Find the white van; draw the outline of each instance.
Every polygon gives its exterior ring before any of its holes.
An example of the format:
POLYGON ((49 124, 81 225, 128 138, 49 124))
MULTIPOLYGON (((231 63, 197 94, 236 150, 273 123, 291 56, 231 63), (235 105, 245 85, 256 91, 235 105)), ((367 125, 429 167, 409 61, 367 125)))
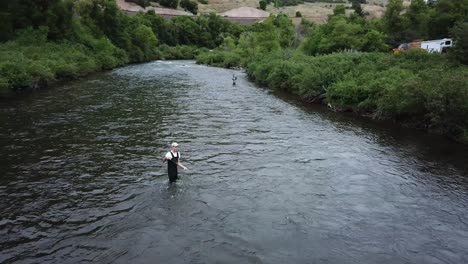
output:
POLYGON ((421 48, 426 50, 430 53, 440 53, 444 52, 446 48, 454 47, 453 46, 453 40, 449 38, 443 38, 445 39, 433 40, 425 41, 421 42, 421 48))

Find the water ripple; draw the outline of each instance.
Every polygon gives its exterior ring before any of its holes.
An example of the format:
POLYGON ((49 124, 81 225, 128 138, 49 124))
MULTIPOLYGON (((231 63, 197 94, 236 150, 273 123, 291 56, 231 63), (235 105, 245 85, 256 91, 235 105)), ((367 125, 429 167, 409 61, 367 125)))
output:
POLYGON ((157 62, 133 65, 97 75, 21 100, 0 103, 1 176, 0 181, 0 263, 147 263, 151 262, 184 263, 468 263, 468 173, 466 149, 439 138, 412 131, 397 130, 304 105, 286 96, 253 86, 242 72, 201 66, 191 61, 157 62), (190 170, 180 172, 181 181, 171 187, 167 183, 166 165, 162 163, 162 157, 173 140, 181 144, 182 161, 190 170), (232 86, 230 80, 234 72, 238 77, 237 86, 232 86))

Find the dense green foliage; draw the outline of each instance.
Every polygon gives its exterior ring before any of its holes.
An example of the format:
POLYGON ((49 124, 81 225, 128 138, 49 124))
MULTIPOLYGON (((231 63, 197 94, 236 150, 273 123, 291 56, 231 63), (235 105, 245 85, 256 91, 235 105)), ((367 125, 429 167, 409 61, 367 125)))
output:
POLYGON ((466 65, 468 65, 468 22, 461 22, 457 24, 451 29, 451 32, 455 40, 455 47, 453 48, 452 49, 450 54, 453 59, 453 60, 458 61, 466 65))
POLYGON ((181 0, 180 2, 180 6, 185 10, 190 12, 194 14, 197 14, 198 10, 198 3, 190 0, 181 0))
POLYGON ((353 0, 352 3, 352 9, 354 10, 355 14, 356 14, 362 17, 364 16, 364 12, 361 6, 361 3, 357 0, 353 0))
POLYGON ((194 57, 202 47, 213 48, 222 44, 225 37, 238 38, 243 28, 213 14, 201 16, 197 18, 185 17, 178 17, 168 21, 152 12, 129 17, 121 12, 113 0, 61 0, 47 1, 25 0, 13 1, 8 0, 6 5, 1 7, 0 17, 3 22, 0 26, 4 34, 0 35, 4 43, 0 43, 0 89, 21 89, 31 87, 40 87, 58 79, 72 78, 103 69, 109 69, 133 62, 140 62, 158 59, 189 59, 194 57))
POLYGON ((403 42, 409 42, 418 39, 436 39, 450 36, 450 30, 458 22, 468 22, 468 0, 440 0, 429 6, 422 0, 412 0, 409 8, 405 9, 402 0, 390 0, 383 20, 383 27, 389 38, 389 42, 393 47, 403 42), (405 13, 402 16, 401 14, 404 9, 405 13))
POLYGON ((237 42, 227 38, 218 50, 199 54, 197 60, 201 63, 225 67, 234 67, 243 66, 252 80, 261 85, 295 94, 307 101, 325 103, 337 110, 354 112, 377 119, 390 119, 445 135, 468 143, 468 67, 460 65, 459 62, 466 63, 467 24, 459 21, 450 31, 457 40, 463 42, 448 55, 442 54, 429 54, 421 49, 393 55, 390 51, 390 40, 386 19, 367 21, 357 14, 346 17, 343 8, 338 7, 325 25, 304 24, 301 32, 305 32, 305 40, 300 42, 301 36, 296 33, 290 20, 283 16, 271 17, 261 24, 253 26, 243 33, 237 42))

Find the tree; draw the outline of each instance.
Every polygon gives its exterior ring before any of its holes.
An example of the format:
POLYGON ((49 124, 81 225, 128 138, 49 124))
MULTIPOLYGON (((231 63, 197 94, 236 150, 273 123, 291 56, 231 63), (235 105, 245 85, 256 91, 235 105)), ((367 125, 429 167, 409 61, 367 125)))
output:
POLYGON ((345 15, 345 12, 346 10, 344 5, 340 4, 341 5, 337 5, 333 11, 333 16, 341 15, 345 15))
POLYGON ((354 0, 353 2, 352 0, 352 8, 355 12, 355 14, 360 15, 358 16, 364 17, 364 13, 362 8, 361 5, 358 0, 354 0))
POLYGON ((199 25, 195 22, 193 18, 186 16, 180 16, 171 20, 172 24, 174 28, 176 38, 178 39, 178 43, 184 45, 196 45, 199 41, 200 33, 200 29, 199 25))
POLYGON ((403 0, 390 0, 387 6, 387 9, 385 13, 383 18, 388 32, 397 32, 402 30, 403 29, 403 25, 401 17, 401 13, 403 10, 403 0))
POLYGON ((363 47, 363 51, 372 52, 384 52, 389 50, 389 46, 386 43, 386 35, 383 33, 372 29, 370 31, 366 33, 365 37, 366 41, 363 47))
POLYGON ((281 38, 279 39, 281 47, 286 48, 295 46, 297 42, 296 30, 291 20, 287 16, 283 14, 279 14, 274 18, 273 23, 278 30, 279 28, 279 31, 281 38))
POLYGON ((455 43, 455 47, 454 47, 450 50, 450 54, 452 58, 466 65, 468 65, 468 22, 458 22, 450 31, 450 32, 454 39, 455 43))
POLYGON ((174 28, 171 23, 171 22, 165 19, 161 16, 156 14, 153 10, 151 10, 145 14, 144 15, 146 19, 146 20, 150 21, 151 26, 153 31, 157 37, 158 41, 162 44, 166 44, 172 46, 178 45, 178 41, 176 35, 175 37, 175 32, 174 28))
POLYGON ((313 31, 310 37, 305 40, 302 46, 302 48, 307 55, 325 54, 347 49, 361 50, 365 47, 366 41, 366 31, 364 26, 358 23, 354 23, 341 15, 339 16, 332 16, 327 23, 320 26, 313 31))
POLYGON ((144 55, 145 55, 145 59, 152 59, 152 55, 154 55, 156 46, 157 46, 158 42, 158 41, 151 28, 145 25, 139 25, 135 30, 132 35, 132 42, 136 47, 140 48, 144 55))
POLYGON ((410 5, 405 15, 408 21, 408 30, 411 31, 415 38, 422 39, 426 39, 428 34, 428 25, 431 14, 429 8, 426 3, 422 0, 412 0, 410 5))
POLYGON ((387 6, 387 10, 385 12, 383 19, 384 24, 386 33, 389 35, 389 41, 392 46, 396 46, 402 42, 410 41, 413 39, 407 39, 404 32, 408 28, 407 23, 406 17, 400 15, 404 9, 403 6, 403 0, 390 0, 387 6))
POLYGON ((260 9, 265 10, 266 10, 266 8, 267 4, 265 0, 260 0, 259 3, 260 9))
POLYGON ((232 37, 228 36, 229 37, 224 38, 224 43, 223 41, 222 47, 225 49, 223 50, 229 51, 233 51, 235 49, 236 45, 235 46, 235 41, 232 37))
POLYGON ((185 10, 190 12, 194 14, 197 14, 198 10, 198 4, 196 2, 189 0, 181 0, 180 2, 180 6, 185 10))
POLYGON ((458 22, 468 22, 468 0, 438 0, 433 6, 435 11, 431 13, 431 17, 429 23, 429 35, 431 39, 447 37, 450 28, 451 28, 458 22))
POLYGON ((3 0, 0 6, 0 41, 5 41, 13 38, 15 31, 31 27, 33 29, 37 29, 40 27, 48 27, 48 38, 54 40, 63 39, 71 34, 73 11, 72 9, 73 5, 73 0, 53 0, 45 1, 23 0, 3 0))

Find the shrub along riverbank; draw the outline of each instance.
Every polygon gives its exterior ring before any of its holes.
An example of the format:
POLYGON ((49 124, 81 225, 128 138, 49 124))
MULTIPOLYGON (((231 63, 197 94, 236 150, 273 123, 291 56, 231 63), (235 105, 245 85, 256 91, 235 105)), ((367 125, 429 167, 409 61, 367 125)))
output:
MULTIPOLYGON (((413 51, 394 55, 382 53, 337 53, 319 56, 307 56, 300 52, 289 50, 279 50, 244 62, 244 67, 248 74, 256 83, 274 89, 280 89, 299 96, 306 101, 326 104, 339 111, 352 111, 361 115, 383 120, 393 120, 408 125, 451 137, 468 143, 468 67, 452 63, 440 54, 429 54, 424 51, 413 51)), ((238 66, 233 62, 238 61, 238 53, 221 51, 205 53, 198 56, 198 63, 227 67, 238 66)))
MULTIPOLYGON (((261 24, 242 34, 236 44, 229 37, 218 50, 202 53, 196 58, 199 63, 222 67, 244 67, 250 78, 258 84, 274 89, 280 89, 299 96, 306 101, 326 104, 336 111, 351 111, 374 119, 391 120, 406 125, 423 129, 450 137, 468 143, 468 67, 460 63, 458 55, 455 60, 452 54, 430 54, 423 50, 415 50, 393 54, 389 52, 377 52, 386 45, 366 45, 362 43, 375 43, 375 34, 365 33, 375 31, 368 25, 359 29, 363 19, 354 24, 353 17, 347 18, 339 14, 331 17, 327 24, 312 28, 312 33, 301 42, 291 25, 284 16, 271 17, 261 24), (351 23, 349 29, 353 32, 360 32, 361 36, 346 33, 345 27, 339 26, 341 34, 334 34, 332 28, 343 23, 351 23), (361 52, 339 52, 340 48, 353 48, 347 44, 359 42, 361 52), (316 51, 328 51, 324 55, 316 51)), ((378 39, 385 39, 384 33, 380 34, 378 39)))
POLYGON ((193 59, 200 49, 194 46, 172 46, 162 45, 155 49, 153 54, 140 60, 130 61, 128 53, 121 49, 117 48, 108 40, 95 40, 95 48, 84 45, 80 43, 68 42, 57 43, 53 42, 48 42, 38 43, 32 42, 27 44, 16 41, 11 41, 6 43, 0 44, 0 90, 4 95, 25 89, 38 89, 43 88, 60 80, 74 79, 95 72, 114 68, 125 65, 131 62, 141 62, 159 59, 193 59))

